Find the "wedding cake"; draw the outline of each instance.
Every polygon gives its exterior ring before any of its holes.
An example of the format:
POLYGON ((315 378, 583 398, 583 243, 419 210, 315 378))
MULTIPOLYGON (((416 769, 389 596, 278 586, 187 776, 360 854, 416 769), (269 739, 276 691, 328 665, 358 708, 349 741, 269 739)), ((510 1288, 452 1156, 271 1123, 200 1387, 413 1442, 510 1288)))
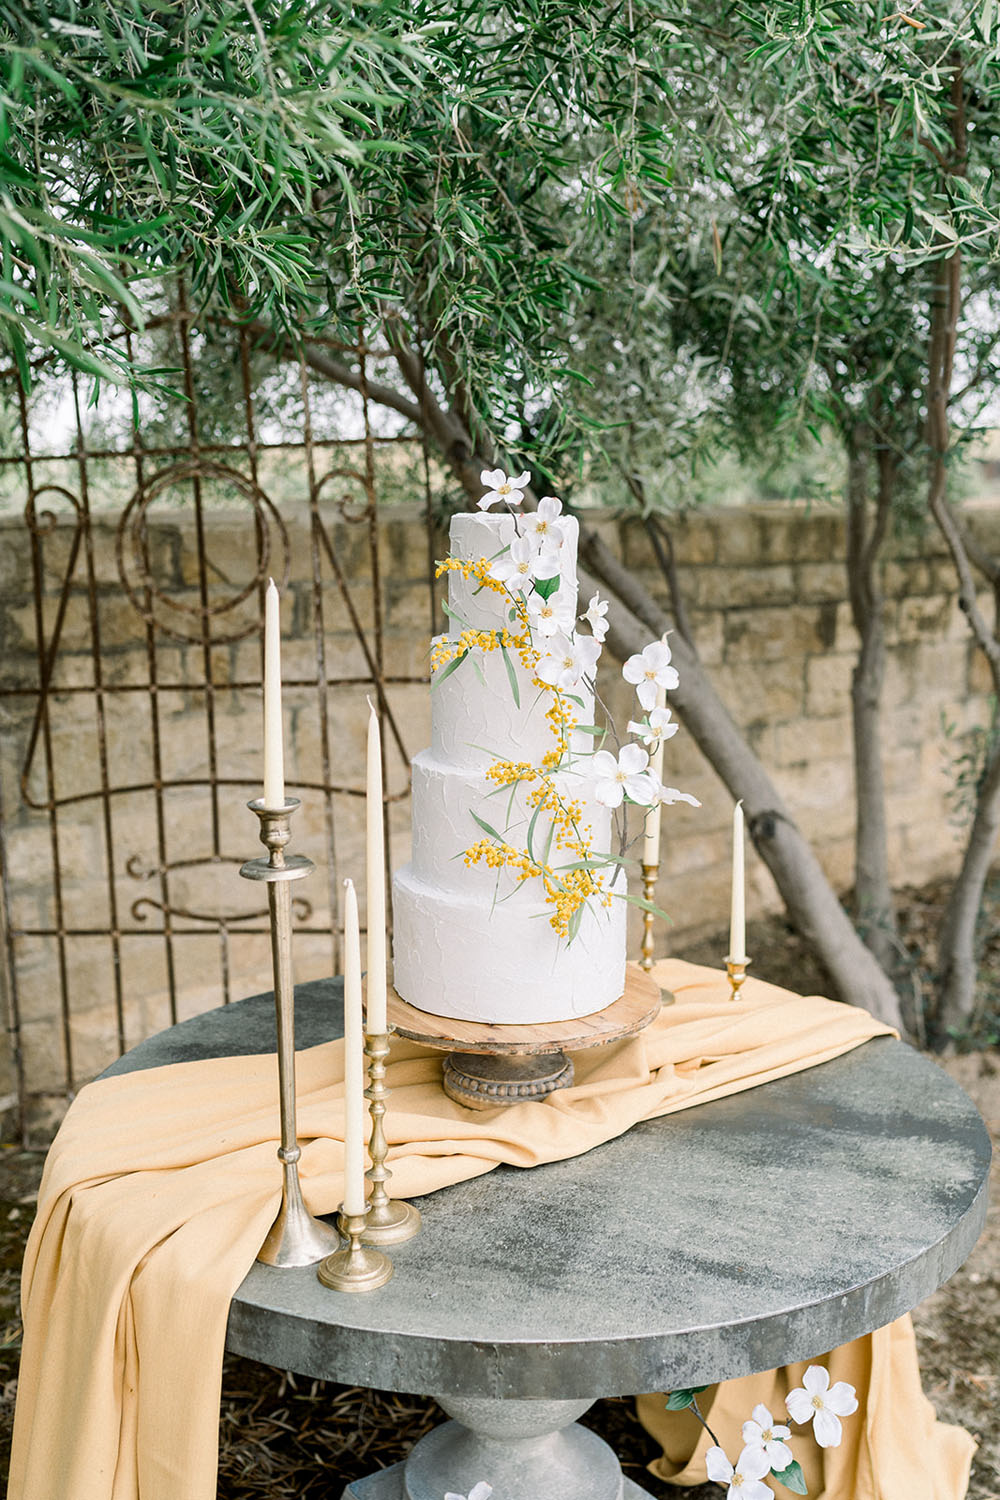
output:
POLYGON ((435 1015, 479 1022, 523 1024, 571 1019, 602 1009, 622 994, 625 980, 626 912, 622 866, 610 858, 613 810, 594 798, 580 766, 595 755, 593 674, 602 635, 577 629, 577 523, 553 499, 531 515, 459 514, 451 522, 447 633, 432 642, 432 744, 412 760, 412 858, 393 881, 394 987, 405 1001, 435 1015))

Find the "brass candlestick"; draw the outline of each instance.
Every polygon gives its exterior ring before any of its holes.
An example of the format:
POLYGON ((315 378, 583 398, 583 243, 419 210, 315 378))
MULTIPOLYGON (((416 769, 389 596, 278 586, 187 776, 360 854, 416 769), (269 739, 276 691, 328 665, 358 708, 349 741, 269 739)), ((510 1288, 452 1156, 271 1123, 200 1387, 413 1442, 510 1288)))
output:
MULTIPOLYGON (((652 969, 654 960, 654 941, 653 934, 654 912, 644 908, 643 913, 643 931, 641 945, 640 967, 648 972, 652 969)), ((647 902, 654 903, 658 873, 658 864, 649 864, 643 863, 641 867, 643 886, 643 897, 647 902)))
POLYGON ((320 1261, 316 1274, 323 1285, 338 1291, 359 1292, 373 1291, 386 1283, 393 1275, 393 1263, 382 1251, 362 1243, 362 1238, 367 1238, 366 1214, 346 1216, 342 1210, 337 1219, 348 1245, 320 1261))
POLYGON ((731 989, 731 1000, 738 1000, 739 992, 746 978, 746 969, 751 961, 748 959, 736 960, 726 957, 726 967, 731 989))
POLYGON ((250 860, 239 871, 244 878, 267 882, 276 1016, 281 1142, 277 1155, 283 1169, 281 1206, 256 1259, 265 1264, 282 1267, 310 1265, 327 1255, 341 1243, 336 1229, 310 1215, 303 1200, 297 1165, 301 1154, 296 1131, 294 1028, 294 991, 291 960, 291 903, 289 882, 308 875, 314 867, 309 859, 300 855, 285 856, 285 848, 290 838, 290 817, 300 803, 292 797, 279 809, 268 809, 260 798, 247 803, 260 821, 260 838, 270 857, 250 860))
POLYGON ((371 1166, 365 1174, 372 1187, 368 1202, 364 1240, 375 1245, 400 1243, 416 1235, 421 1228, 421 1216, 417 1209, 403 1200, 389 1198, 385 1183, 393 1175, 385 1164, 387 1145, 383 1123, 386 1108, 385 1061, 390 1049, 389 1032, 378 1034, 365 1034, 365 1050, 368 1061, 369 1086, 364 1093, 368 1100, 372 1124, 369 1146, 371 1166))

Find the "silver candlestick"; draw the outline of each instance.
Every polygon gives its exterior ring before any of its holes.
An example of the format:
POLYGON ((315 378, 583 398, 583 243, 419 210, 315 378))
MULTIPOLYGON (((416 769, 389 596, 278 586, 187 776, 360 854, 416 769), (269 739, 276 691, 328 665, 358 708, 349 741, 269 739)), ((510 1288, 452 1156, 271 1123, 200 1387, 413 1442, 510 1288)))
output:
POLYGON ((270 855, 243 863, 239 873, 245 878, 267 882, 275 1001, 279 1087, 281 1143, 277 1155, 283 1169, 281 1206, 256 1259, 264 1264, 282 1267, 302 1266, 316 1263, 340 1246, 338 1230, 311 1215, 303 1200, 297 1164, 301 1155, 296 1129, 295 1055, 294 1048, 294 990, 291 959, 291 903, 289 883, 309 874, 315 866, 306 856, 284 854, 290 838, 290 816, 300 804, 298 799, 288 798, 280 809, 267 808, 261 798, 247 803, 260 821, 260 838, 270 855))

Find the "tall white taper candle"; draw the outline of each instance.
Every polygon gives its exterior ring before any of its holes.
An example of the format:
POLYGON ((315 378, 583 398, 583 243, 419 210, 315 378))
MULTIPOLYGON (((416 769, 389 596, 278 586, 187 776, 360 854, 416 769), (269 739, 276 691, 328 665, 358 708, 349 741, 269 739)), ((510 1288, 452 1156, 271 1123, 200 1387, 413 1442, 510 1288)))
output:
POLYGON ((729 959, 734 962, 747 963, 747 956, 745 946, 745 864, 743 807, 741 801, 734 806, 733 824, 731 910, 729 959))
POLYGON ((279 594, 273 579, 269 579, 265 597, 264 684, 264 745, 263 804, 268 809, 281 809, 285 804, 281 683, 279 594))
POLYGON ((362 1008, 362 980, 359 919, 356 892, 352 881, 348 878, 344 883, 345 894, 344 909, 344 1206, 346 1216, 365 1214, 365 1172, 364 1027, 362 1008))
MULTIPOLYGON (((642 863, 648 866, 657 866, 659 861, 662 804, 658 801, 655 806, 647 811, 644 828, 642 863)), ((654 774, 658 781, 662 780, 663 753, 664 754, 662 734, 658 740, 650 758, 649 768, 654 774)), ((658 688, 656 697, 655 708, 666 709, 666 689, 658 688)))
POLYGON ((370 711, 367 745, 366 816, 367 885, 367 1002, 366 1023, 369 1034, 383 1035, 387 1029, 385 879, 385 848, 384 844, 381 742, 378 716, 369 698, 370 711))

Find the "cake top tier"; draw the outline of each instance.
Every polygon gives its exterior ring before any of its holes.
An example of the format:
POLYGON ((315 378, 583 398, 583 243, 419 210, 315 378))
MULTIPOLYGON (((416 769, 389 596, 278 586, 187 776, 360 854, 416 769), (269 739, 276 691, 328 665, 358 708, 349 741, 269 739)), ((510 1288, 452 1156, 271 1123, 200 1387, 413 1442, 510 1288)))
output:
MULTIPOLYGON (((452 517, 450 528, 450 556, 463 561, 477 561, 484 558, 493 564, 509 558, 512 544, 530 540, 533 548, 551 548, 558 542, 559 599, 569 613, 576 613, 578 524, 575 518, 560 516, 547 535, 531 529, 539 524, 531 514, 515 517, 510 514, 460 513, 452 517)), ((458 571, 449 574, 449 606, 453 613, 449 623, 449 634, 456 638, 465 625, 481 630, 496 630, 508 625, 511 605, 507 595, 482 587, 475 578, 465 579, 458 571)), ((533 587, 531 577, 506 583, 509 590, 529 593, 533 587)))

